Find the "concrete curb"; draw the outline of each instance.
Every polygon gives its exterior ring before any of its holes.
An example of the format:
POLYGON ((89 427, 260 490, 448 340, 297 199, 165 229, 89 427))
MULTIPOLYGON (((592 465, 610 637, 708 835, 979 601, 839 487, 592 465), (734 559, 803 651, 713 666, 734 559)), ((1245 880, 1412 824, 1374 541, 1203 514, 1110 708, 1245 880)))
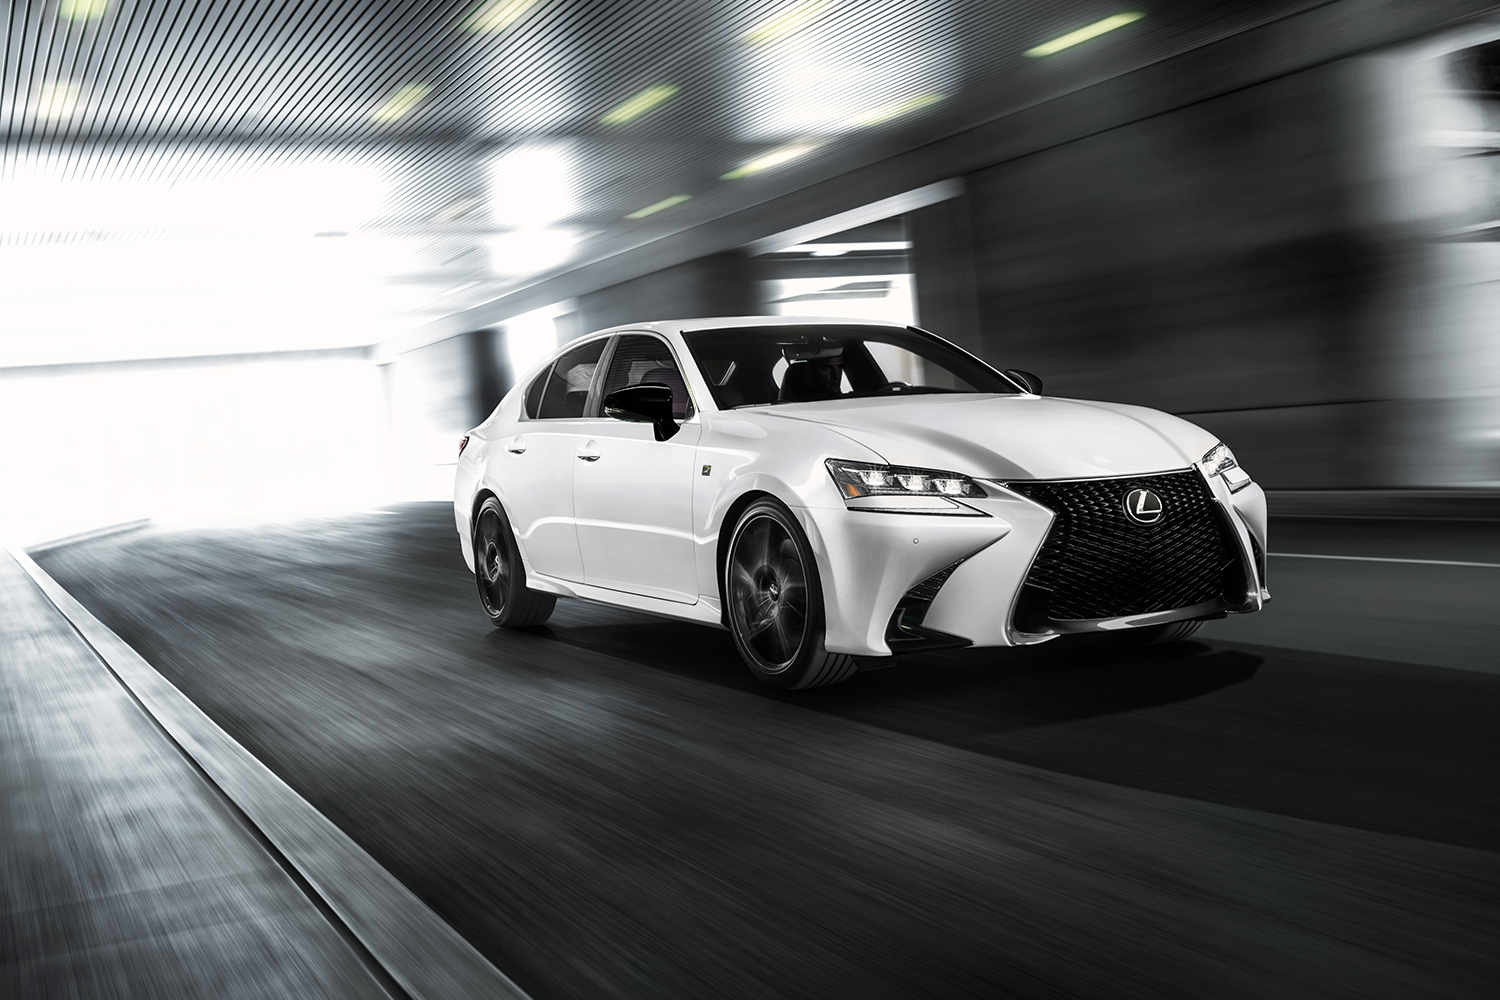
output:
POLYGON ((389 975, 415 1000, 528 1000, 527 995, 350 838, 231 737, 121 639, 80 604, 27 555, 11 549, 12 556, 117 677, 178 744, 286 858, 389 975))

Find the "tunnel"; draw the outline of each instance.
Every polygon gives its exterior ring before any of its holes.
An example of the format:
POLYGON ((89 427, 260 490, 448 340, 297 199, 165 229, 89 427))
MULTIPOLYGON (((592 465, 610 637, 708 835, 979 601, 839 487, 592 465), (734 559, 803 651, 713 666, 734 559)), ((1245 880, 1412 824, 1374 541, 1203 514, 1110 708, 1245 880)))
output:
POLYGON ((1500 249, 1500 48, 1500 6, 1481 0, 1153 0, 1149 3, 844 0, 218 0, 39 0, 8 5, 0 61, 0 471, 0 998, 699 998, 1490 997, 1500 969, 1500 249))

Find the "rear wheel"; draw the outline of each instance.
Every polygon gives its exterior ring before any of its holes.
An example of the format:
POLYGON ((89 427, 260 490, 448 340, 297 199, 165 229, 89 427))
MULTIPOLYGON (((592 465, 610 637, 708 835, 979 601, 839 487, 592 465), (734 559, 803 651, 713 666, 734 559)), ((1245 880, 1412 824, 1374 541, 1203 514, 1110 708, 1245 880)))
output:
POLYGON ((476 580, 483 609, 494 625, 507 628, 533 626, 546 622, 555 608, 556 596, 527 589, 525 571, 510 525, 498 500, 490 496, 484 503, 475 519, 473 541, 476 580))
POLYGON ((752 504, 736 523, 728 549, 723 590, 729 623, 738 651, 753 674, 765 684, 784 689, 799 689, 832 684, 847 679, 859 669, 855 656, 828 652, 824 647, 824 619, 821 589, 815 560, 801 528, 787 507, 768 497, 752 504))

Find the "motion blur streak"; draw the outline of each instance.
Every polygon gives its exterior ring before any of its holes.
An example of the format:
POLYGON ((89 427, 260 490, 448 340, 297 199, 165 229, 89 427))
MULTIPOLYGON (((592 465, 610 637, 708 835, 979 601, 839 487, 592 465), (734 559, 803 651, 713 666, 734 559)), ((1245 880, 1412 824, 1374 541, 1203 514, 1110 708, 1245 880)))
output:
MULTIPOLYGON (((1414 666, 1213 639, 1122 655, 1062 646, 923 655, 837 688, 793 696, 767 695, 738 663, 729 634, 565 600, 547 627, 506 633, 475 621, 473 579, 453 555, 451 513, 435 503, 275 529, 125 535, 41 554, 44 566, 226 728, 350 834, 534 997, 909 996, 1487 996, 1500 968, 1492 943, 1500 929, 1500 808, 1491 792, 1500 773, 1500 674, 1414 666)), ((1491 574, 1473 606, 1500 601, 1500 577, 1491 574)), ((1390 600, 1377 613, 1413 628, 1390 600)), ((1500 549, 1492 526, 1473 537, 1500 549)))
MULTIPOLYGON (((39 548, 36 559, 197 703, 537 999, 615 997, 1491 997, 1500 966, 1500 365, 1500 0, 923 0, 451 0, 291 3, 284 0, 36 0, 6 5, 0 74, 0 543, 29 545, 150 519, 146 528, 39 548), (1140 405, 1182 416, 1223 440, 1268 497, 1270 603, 1262 613, 1208 622, 1193 640, 1124 653, 1063 639, 1030 649, 915 654, 826 690, 783 696, 755 688, 726 633, 563 600, 547 626, 503 632, 486 623, 452 529, 457 447, 546 356, 588 332, 656 319, 760 315, 856 317, 919 325, 1000 367, 1037 373, 1050 396, 1140 405)), ((312 953, 334 954, 361 997, 391 985, 143 715, 24 579, 0 571, 0 998, 337 995, 290 987, 312 953)), ((692 461, 695 485, 727 471, 717 458, 692 461)))

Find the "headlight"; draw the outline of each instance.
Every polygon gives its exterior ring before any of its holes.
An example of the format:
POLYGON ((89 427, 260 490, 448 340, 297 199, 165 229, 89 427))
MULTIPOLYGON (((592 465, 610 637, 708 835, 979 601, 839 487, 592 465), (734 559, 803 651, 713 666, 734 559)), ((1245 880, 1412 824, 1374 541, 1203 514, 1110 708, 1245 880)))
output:
POLYGON ((937 470, 869 464, 829 458, 826 464, 829 471, 846 500, 870 496, 986 497, 986 493, 968 477, 959 474, 937 470))
POLYGON ((1203 456, 1201 463, 1205 475, 1211 478, 1216 475, 1221 477, 1231 492, 1235 492, 1250 484, 1251 478, 1238 464, 1231 450, 1221 442, 1203 456))

